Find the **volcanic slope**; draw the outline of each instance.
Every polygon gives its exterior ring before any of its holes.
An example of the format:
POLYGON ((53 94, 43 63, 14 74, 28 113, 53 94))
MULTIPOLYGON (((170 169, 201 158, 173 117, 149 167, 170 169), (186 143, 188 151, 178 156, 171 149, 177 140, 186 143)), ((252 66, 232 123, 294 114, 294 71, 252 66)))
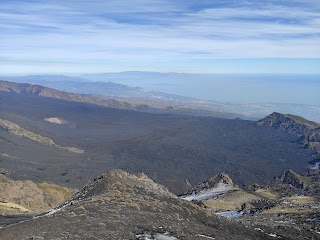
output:
POLYGON ((264 233, 248 228, 243 225, 218 217, 206 212, 194 204, 179 199, 165 188, 157 184, 143 174, 130 175, 122 170, 114 170, 94 179, 95 180, 89 183, 65 205, 33 220, 23 222, 5 227, 0 230, 0 239, 85 239, 187 239, 239 239, 274 239, 264 233))
POLYGON ((129 172, 144 172, 154 180, 164 185, 177 194, 181 194, 189 190, 190 186, 185 179, 193 185, 204 180, 217 173, 225 172, 240 186, 254 182, 264 183, 283 173, 286 169, 291 169, 299 173, 307 167, 307 162, 310 161, 311 152, 295 142, 295 136, 269 128, 258 127, 255 122, 207 117, 200 117, 154 114, 108 108, 92 104, 76 102, 28 94, 0 92, 0 109, 1 119, 9 121, 30 132, 52 139, 57 145, 72 147, 83 150, 83 154, 73 153, 17 136, 0 128, 1 144, 0 166, 9 172, 9 176, 15 179, 28 179, 38 182, 46 181, 70 187, 80 188, 91 178, 111 169, 121 168, 129 172), (58 124, 47 119, 60 119, 64 124, 58 124))

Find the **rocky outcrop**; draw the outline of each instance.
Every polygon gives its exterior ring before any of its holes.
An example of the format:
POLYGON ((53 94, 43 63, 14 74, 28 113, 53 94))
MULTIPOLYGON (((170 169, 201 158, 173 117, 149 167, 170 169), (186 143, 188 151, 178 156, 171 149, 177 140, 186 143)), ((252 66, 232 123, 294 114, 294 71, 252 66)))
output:
POLYGON ((307 175, 303 176, 300 175, 291 170, 288 171, 277 177, 276 178, 278 184, 287 184, 292 186, 298 190, 301 190, 300 193, 311 196, 318 196, 319 198, 320 192, 320 173, 318 169, 310 169, 307 175))
POLYGON ((309 187, 311 183, 311 179, 308 178, 300 175, 291 170, 289 170, 276 178, 276 180, 280 183, 285 184, 289 184, 299 189, 305 189, 309 187))
POLYGON ((310 133, 305 135, 301 137, 300 142, 304 144, 305 148, 307 148, 315 152, 320 156, 320 129, 315 129, 311 131, 310 132, 310 133))

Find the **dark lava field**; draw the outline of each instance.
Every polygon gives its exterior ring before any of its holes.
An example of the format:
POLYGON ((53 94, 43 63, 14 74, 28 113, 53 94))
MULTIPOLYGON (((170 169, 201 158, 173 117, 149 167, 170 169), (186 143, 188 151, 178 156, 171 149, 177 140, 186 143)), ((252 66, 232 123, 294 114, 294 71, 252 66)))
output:
POLYGON ((10 121, 34 133, 50 138, 60 145, 76 147, 85 150, 83 154, 73 153, 14 135, 0 128, 0 165, 1 171, 5 171, 14 179, 30 179, 37 182, 51 182, 70 187, 80 188, 89 180, 109 170, 120 168, 131 173, 136 172, 143 172, 156 181, 164 185, 177 194, 185 192, 190 186, 188 182, 194 185, 218 173, 225 172, 240 186, 255 183, 267 183, 273 181, 274 177, 289 169, 299 172, 307 167, 311 157, 311 152, 302 148, 300 144, 296 142, 296 137, 269 127, 256 126, 256 122, 237 119, 229 119, 144 113, 133 111, 113 109, 86 103, 80 103, 26 94, 6 93, 0 92, 0 118, 10 121), (56 117, 64 120, 64 124, 49 123, 44 118, 56 117))

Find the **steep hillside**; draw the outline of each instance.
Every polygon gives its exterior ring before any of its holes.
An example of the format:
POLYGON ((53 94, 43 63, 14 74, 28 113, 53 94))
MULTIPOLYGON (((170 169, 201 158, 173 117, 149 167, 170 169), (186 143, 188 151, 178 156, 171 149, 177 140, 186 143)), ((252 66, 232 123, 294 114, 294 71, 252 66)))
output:
POLYGON ((247 228, 240 224, 228 221, 208 213, 197 206, 176 197, 163 187, 155 183, 143 174, 130 175, 120 170, 115 170, 98 177, 87 185, 66 204, 46 214, 35 219, 6 227, 0 230, 0 238, 4 240, 9 239, 62 239, 66 238, 79 239, 171 239, 229 239, 272 239, 266 234, 247 228))
POLYGON ((45 183, 37 184, 29 180, 23 181, 16 181, 12 180, 1 174, 0 175, 0 215, 33 214, 40 213, 46 211, 63 203, 67 200, 74 194, 74 190, 66 188, 51 184, 45 183))

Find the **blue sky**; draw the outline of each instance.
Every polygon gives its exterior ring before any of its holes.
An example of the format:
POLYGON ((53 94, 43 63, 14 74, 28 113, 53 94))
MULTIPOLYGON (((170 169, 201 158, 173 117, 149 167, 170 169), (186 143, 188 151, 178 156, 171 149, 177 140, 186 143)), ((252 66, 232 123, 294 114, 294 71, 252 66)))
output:
POLYGON ((30 0, 26 1, 16 0, 0 0, 0 70, 2 74, 75 73, 115 72, 132 70, 145 71, 206 73, 263 73, 320 74, 320 0, 314 0, 196 0, 128 0, 88 1, 60 0, 50 1, 30 0))

